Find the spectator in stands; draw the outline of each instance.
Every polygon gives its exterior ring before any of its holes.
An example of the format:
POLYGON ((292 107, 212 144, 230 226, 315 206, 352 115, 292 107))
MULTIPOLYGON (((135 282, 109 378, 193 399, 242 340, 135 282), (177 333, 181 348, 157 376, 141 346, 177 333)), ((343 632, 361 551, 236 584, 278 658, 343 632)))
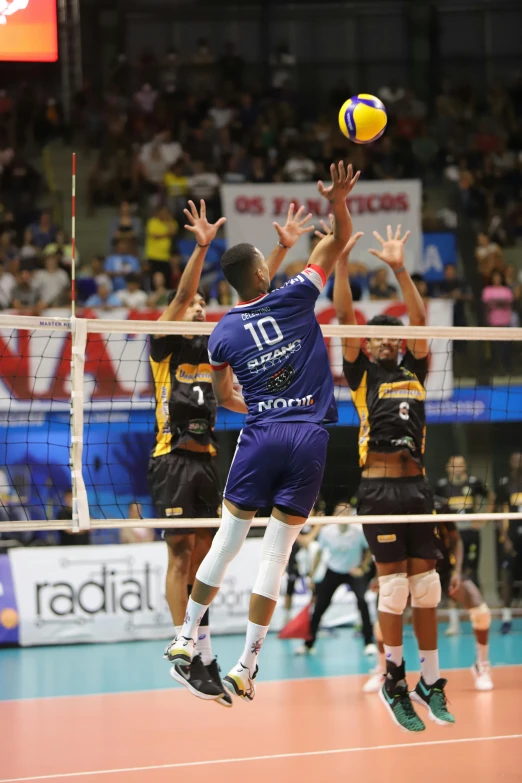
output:
POLYGON ((41 249, 56 241, 56 228, 52 222, 50 210, 47 209, 42 211, 38 222, 34 223, 30 226, 32 235, 32 239, 35 246, 41 249))
POLYGON ((215 288, 215 295, 210 300, 209 304, 232 307, 235 302, 232 290, 228 283, 224 278, 217 281, 215 288))
POLYGON ((70 281, 69 277, 65 271, 59 267, 58 257, 56 253, 52 253, 47 252, 45 256, 44 269, 39 270, 35 273, 33 284, 38 297, 38 301, 45 307, 58 307, 63 305, 70 301, 70 281))
POLYGON ((177 91, 179 84, 179 70, 181 64, 178 51, 171 47, 167 52, 161 66, 160 71, 159 82, 163 96, 169 100, 177 91))
POLYGON ((213 99, 212 105, 208 112, 209 116, 212 120, 215 128, 219 130, 228 126, 233 118, 233 110, 220 95, 216 95, 213 99))
POLYGON ((145 83, 134 95, 134 102, 140 111, 144 114, 148 115, 153 113, 158 96, 158 92, 152 88, 151 84, 145 83))
POLYGON ((127 240, 129 244, 129 250, 134 254, 137 252, 138 246, 142 239, 142 222, 140 218, 132 213, 132 204, 127 200, 120 202, 120 208, 119 215, 111 221, 109 232, 109 238, 110 248, 113 248, 115 242, 121 239, 127 240))
POLYGON ((427 299, 429 297, 429 293, 428 284, 420 273, 414 273, 410 276, 417 290, 423 299, 427 299))
MULTIPOLYGON (((482 290, 482 299, 485 309, 485 317, 487 325, 493 327, 512 327, 514 296, 513 292, 506 284, 504 276, 501 271, 493 271, 488 285, 482 290)), ((491 341, 491 351, 493 370, 498 369, 504 374, 511 371, 511 342, 491 341)))
POLYGON ((107 257, 104 264, 104 270, 110 277, 112 281, 112 286, 114 291, 124 290, 126 284, 125 278, 129 273, 141 273, 141 265, 137 257, 133 255, 129 252, 129 241, 125 238, 121 238, 115 241, 114 252, 107 257))
POLYGON ((290 153, 290 155, 283 168, 283 174, 286 180, 295 183, 312 181, 316 173, 316 165, 313 160, 306 156, 302 149, 295 147, 290 153))
POLYGON ((140 275, 133 273, 127 275, 126 280, 126 286, 124 289, 117 292, 117 296, 123 306, 132 309, 139 309, 145 307, 147 304, 147 295, 145 291, 140 289, 140 275))
POLYGON ((206 203, 209 220, 213 220, 215 215, 219 210, 219 190, 220 180, 218 175, 213 171, 208 170, 205 164, 202 160, 195 160, 193 166, 194 171, 190 183, 190 190, 191 198, 198 203, 200 199, 204 199, 206 203))
POLYGON ((0 257, 0 309, 8 309, 12 300, 12 294, 16 284, 15 278, 10 272, 6 270, 6 266, 0 257))
POLYGON ((147 301, 147 306, 154 308, 164 308, 168 303, 168 297, 169 291, 166 286, 164 275, 160 272, 155 272, 152 276, 152 291, 147 301))
POLYGON ((7 230, 0 234, 0 260, 2 260, 4 264, 8 265, 12 261, 19 256, 18 250, 14 242, 14 234, 7 230))
POLYGON ((446 299, 450 299, 454 301, 453 318, 453 326, 466 326, 467 322, 464 305, 466 301, 472 301, 473 297, 468 285, 462 279, 458 277, 456 268, 454 264, 449 264, 444 267, 444 280, 440 281, 436 286, 435 291, 437 297, 446 299))
POLYGON ((146 228, 146 232, 145 255, 148 262, 151 279, 155 272, 161 272, 165 278, 165 284, 168 285, 170 274, 170 266, 172 243, 174 237, 178 231, 178 224, 171 216, 166 206, 161 206, 156 209, 154 216, 148 220, 146 228))
POLYGON ((112 292, 110 285, 103 281, 100 281, 97 286, 97 293, 90 296, 86 302, 86 307, 88 307, 105 310, 109 310, 120 307, 122 306, 120 300, 116 294, 112 292))
POLYGON ((169 169, 182 155, 181 144, 171 141, 169 132, 163 132, 158 134, 148 143, 143 146, 138 157, 138 173, 140 181, 148 194, 153 197, 159 198, 165 175, 169 169))
POLYGON ((394 300, 398 299, 397 288, 388 282, 388 276, 387 267, 379 267, 373 274, 370 280, 369 288, 370 298, 372 300, 394 300))
POLYGON ((186 205, 190 182, 189 178, 186 173, 185 164, 180 160, 173 164, 164 176, 163 184, 166 196, 168 208, 176 220, 180 220, 183 213, 183 209, 186 205))
POLYGON ((488 280, 493 266, 493 258, 495 254, 502 253, 501 247, 496 243, 492 242, 487 234, 480 232, 477 236, 475 252, 475 256, 479 266, 480 273, 488 280))
POLYGON ((22 246, 20 250, 20 257, 21 261, 31 262, 35 262, 41 250, 34 243, 31 227, 27 227, 24 232, 22 246))
POLYGON ((242 89, 243 81, 244 61, 237 52, 235 43, 228 42, 225 48, 225 52, 219 61, 219 67, 221 74, 221 78, 224 84, 231 84, 237 90, 242 89))
POLYGON ((375 179, 390 180, 401 178, 404 173, 404 168, 394 147, 392 139, 389 135, 384 135, 380 141, 374 157, 372 168, 372 172, 375 179))
MULTIPOLYGON (((54 243, 51 243, 44 248, 44 255, 56 254, 61 265, 70 269, 72 262, 72 254, 73 250, 72 245, 69 241, 64 230, 61 229, 56 232, 56 239, 54 243)), ((75 248, 75 262, 77 266, 80 264, 80 256, 77 248, 75 248)))
POLYGON ((475 184, 475 180, 470 171, 465 170, 460 172, 458 185, 454 199, 457 215, 466 217, 475 226, 479 226, 483 223, 487 216, 487 204, 485 196, 482 192, 475 184))
MULTIPOLYGON (((522 297, 522 281, 517 278, 517 269, 512 263, 505 266, 504 272, 506 285, 512 290, 514 297, 513 305, 512 324, 513 327, 518 327, 520 324, 520 320, 522 297)), ((520 274, 522 277, 522 272, 520 274)))
POLYGON ((16 284, 12 291, 11 298, 11 307, 21 313, 29 315, 39 315, 39 300, 38 293, 34 286, 34 273, 32 267, 22 266, 17 276, 16 284))
POLYGON ((192 58, 192 66, 191 70, 192 84, 195 91, 204 91, 212 89, 213 83, 213 68, 215 61, 209 42, 207 38, 199 38, 197 48, 192 58))
MULTIPOLYGON (((138 527, 131 528, 129 527, 122 527, 120 530, 120 543, 125 544, 145 543, 154 541, 155 535, 154 528, 138 527)), ((142 511, 139 503, 131 503, 128 508, 128 518, 134 520, 142 520, 142 511)))
POLYGON ((281 90, 289 86, 292 80, 296 65, 296 59, 294 55, 290 53, 288 45, 282 41, 278 47, 276 52, 270 57, 270 63, 272 70, 272 87, 276 90, 281 90))

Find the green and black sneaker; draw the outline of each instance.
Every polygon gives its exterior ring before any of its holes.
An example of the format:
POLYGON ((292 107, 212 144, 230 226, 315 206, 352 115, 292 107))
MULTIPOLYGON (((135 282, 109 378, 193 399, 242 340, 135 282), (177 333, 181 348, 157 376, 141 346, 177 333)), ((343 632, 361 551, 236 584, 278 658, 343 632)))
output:
POLYGON ((455 717, 448 711, 446 697, 444 690, 447 683, 446 679, 441 678, 429 687, 421 676, 416 688, 411 693, 411 699, 427 708, 430 719, 440 726, 451 726, 455 724, 455 717))
POLYGON ((386 707, 396 725, 404 731, 417 732, 425 730, 425 724, 418 716, 412 704, 405 679, 405 670, 404 661, 398 666, 387 660, 387 675, 382 688, 379 694, 381 700, 386 707))

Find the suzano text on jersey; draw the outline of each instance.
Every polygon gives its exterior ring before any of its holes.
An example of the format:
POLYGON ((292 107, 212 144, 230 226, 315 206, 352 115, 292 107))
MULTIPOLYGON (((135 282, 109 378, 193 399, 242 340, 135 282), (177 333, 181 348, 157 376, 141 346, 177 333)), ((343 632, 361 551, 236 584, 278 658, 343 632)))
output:
POLYGON ((315 303, 326 282, 323 270, 313 264, 279 289, 248 302, 239 303, 220 320, 209 339, 209 360, 214 370, 231 367, 240 383, 248 410, 247 423, 281 420, 333 423, 338 420, 333 381, 325 342, 315 315, 315 303))

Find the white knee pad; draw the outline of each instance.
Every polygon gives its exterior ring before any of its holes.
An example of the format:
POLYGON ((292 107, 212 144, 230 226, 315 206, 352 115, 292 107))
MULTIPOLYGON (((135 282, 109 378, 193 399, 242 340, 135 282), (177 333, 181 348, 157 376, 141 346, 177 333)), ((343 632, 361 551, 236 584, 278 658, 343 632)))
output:
POLYGON ((220 587, 228 566, 240 550, 250 528, 251 520, 244 520, 234 516, 223 503, 221 524, 214 538, 210 549, 197 571, 196 578, 205 584, 214 587, 220 587))
POLYGON ((289 525, 271 516, 263 540, 260 566, 254 587, 252 592, 276 601, 279 597, 281 580, 289 558, 292 547, 303 525, 289 525))
POLYGON ((379 594, 378 611, 398 615, 402 615, 407 605, 409 590, 409 585, 406 573, 398 573, 379 577, 379 594))
POLYGON ((414 608, 436 608, 440 602, 441 598, 441 586, 439 574, 433 569, 429 571, 409 577, 410 590, 411 596, 411 606, 414 608))
POLYGON ((469 615, 472 627, 475 631, 484 631, 489 630, 491 623, 491 611, 486 603, 482 603, 479 607, 473 607, 469 609, 469 615))

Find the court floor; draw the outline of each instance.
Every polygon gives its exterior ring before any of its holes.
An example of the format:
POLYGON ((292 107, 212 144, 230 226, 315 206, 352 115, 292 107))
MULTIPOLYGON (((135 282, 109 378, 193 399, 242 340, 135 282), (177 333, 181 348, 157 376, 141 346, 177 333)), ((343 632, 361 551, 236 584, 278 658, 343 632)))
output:
MULTIPOLYGON (((170 680, 161 642, 153 642, 0 650, 0 782, 92 780, 96 783, 165 783, 186 775, 190 783, 244 781, 315 781, 323 775, 336 782, 358 775, 367 783, 384 780, 388 783, 461 783, 465 774, 471 783, 520 783, 522 776, 522 620, 517 620, 512 635, 500 637, 497 622, 493 626, 491 653, 495 690, 489 693, 476 693, 469 667, 473 659, 473 636, 465 623, 460 637, 445 638, 441 627, 441 666, 449 680, 448 693, 457 724, 447 728, 428 723, 425 733, 407 735, 394 726, 377 696, 361 693, 365 675, 373 661, 362 656, 362 643, 349 628, 319 640, 315 657, 299 658, 292 654, 297 642, 279 640, 270 635, 263 649, 256 700, 251 704, 236 701, 232 710, 197 700, 170 680)), ((242 637, 216 637, 214 646, 224 670, 234 664, 242 648, 242 637)), ((410 671, 416 671, 417 653, 410 629, 406 630, 405 655, 410 671)), ((413 687, 417 676, 409 674, 409 683, 413 687)))

